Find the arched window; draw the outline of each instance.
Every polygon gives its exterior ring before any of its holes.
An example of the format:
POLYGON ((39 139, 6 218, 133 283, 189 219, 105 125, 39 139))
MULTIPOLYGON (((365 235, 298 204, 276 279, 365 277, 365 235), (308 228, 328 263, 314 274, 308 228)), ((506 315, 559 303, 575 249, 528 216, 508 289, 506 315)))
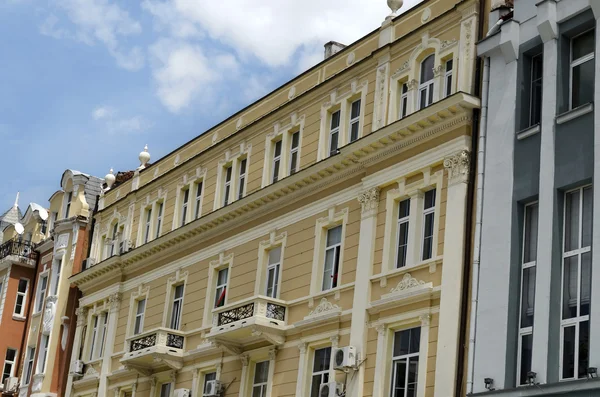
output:
POLYGON ((421 64, 420 76, 419 85, 419 109, 425 108, 430 105, 433 101, 433 87, 434 73, 433 71, 435 59, 434 53, 423 60, 421 64))

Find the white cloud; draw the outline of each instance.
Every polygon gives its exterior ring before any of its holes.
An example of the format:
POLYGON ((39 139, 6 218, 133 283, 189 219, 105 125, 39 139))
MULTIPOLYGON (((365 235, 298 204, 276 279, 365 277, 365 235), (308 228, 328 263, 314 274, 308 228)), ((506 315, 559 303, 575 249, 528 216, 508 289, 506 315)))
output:
POLYGON ((93 119, 96 120, 104 119, 105 118, 110 117, 114 114, 114 110, 112 108, 104 106, 100 106, 93 110, 92 115, 93 119))
POLYGON ((128 70, 138 70, 144 66, 144 57, 140 47, 125 48, 119 40, 123 37, 140 34, 142 30, 140 23, 131 18, 126 10, 107 0, 54 0, 55 8, 64 12, 76 29, 72 31, 59 26, 60 19, 52 12, 40 26, 40 32, 55 38, 70 38, 92 45, 96 42, 104 44, 119 66, 128 70))
POLYGON ((102 122, 102 125, 109 134, 128 134, 141 132, 152 127, 152 123, 149 122, 141 116, 137 116, 122 118, 118 117, 119 112, 115 109, 109 106, 99 106, 93 110, 91 114, 93 119, 97 122, 102 122))

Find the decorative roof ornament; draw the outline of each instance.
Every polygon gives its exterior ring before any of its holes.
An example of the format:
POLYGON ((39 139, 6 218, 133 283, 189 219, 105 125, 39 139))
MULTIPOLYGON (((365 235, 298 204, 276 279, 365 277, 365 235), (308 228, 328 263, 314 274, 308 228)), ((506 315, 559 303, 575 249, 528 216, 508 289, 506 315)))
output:
POLYGON ((104 178, 107 185, 107 189, 105 190, 110 190, 114 184, 116 180, 116 178, 114 174, 113 168, 111 168, 108 174, 105 175, 105 178, 104 178))
POLYGON ((147 144, 146 144, 143 151, 139 153, 140 167, 137 168, 140 169, 144 169, 149 161, 150 159, 150 153, 148 152, 148 148, 147 144))
POLYGON ((397 15, 397 11, 401 8, 403 4, 403 0, 387 0, 387 4, 388 6, 392 11, 393 12, 389 15, 392 17, 396 16, 397 15))

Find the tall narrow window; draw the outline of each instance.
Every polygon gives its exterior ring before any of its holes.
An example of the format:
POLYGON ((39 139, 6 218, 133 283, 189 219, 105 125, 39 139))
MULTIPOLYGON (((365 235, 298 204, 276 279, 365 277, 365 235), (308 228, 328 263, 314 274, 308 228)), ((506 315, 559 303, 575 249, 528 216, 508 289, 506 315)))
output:
POLYGON ((225 268, 218 271, 217 276, 215 294, 215 308, 223 306, 225 304, 227 291, 228 277, 228 268, 225 268))
POLYGON ((24 376, 24 385, 28 385, 30 382, 33 371, 34 360, 35 356, 35 351, 36 351, 35 347, 28 347, 24 371, 25 371, 24 376))
POLYGON ((296 132, 292 134, 291 144, 290 149, 290 157, 289 172, 289 176, 297 172, 298 166, 298 158, 300 131, 296 131, 296 132))
POLYGON ((51 282, 52 288, 52 295, 56 296, 58 294, 58 290, 60 278, 62 263, 61 260, 56 260, 54 266, 54 268, 51 275, 52 279, 52 284, 51 282))
POLYGON ((70 209, 72 198, 72 192, 68 192, 66 198, 65 211, 64 218, 68 218, 69 216, 70 209))
POLYGON ((189 197, 189 189, 187 188, 182 191, 183 195, 181 207, 181 226, 183 226, 186 224, 188 207, 189 197))
POLYGON ((327 230, 327 237, 323 273, 322 289, 323 291, 337 287, 338 283, 338 278, 339 264, 341 251, 341 247, 342 225, 327 230))
POLYGON ((543 76, 543 54, 539 54, 532 57, 531 62, 530 105, 530 116, 529 125, 532 126, 539 123, 541 119, 542 92, 543 76))
POLYGON ((229 200, 230 192, 231 188, 232 168, 232 166, 230 166, 225 169, 225 180, 223 194, 223 205, 225 206, 228 204, 229 200))
POLYGON ((421 331, 419 327, 400 331, 394 333, 392 365, 392 374, 391 397, 413 397, 417 395, 418 367, 419 359, 420 337, 421 331))
POLYGON ((571 109, 594 101, 594 79, 595 73, 594 69, 595 31, 591 30, 575 37, 571 41, 571 57, 570 68, 571 90, 571 109))
POLYGON ((47 222, 46 220, 42 220, 41 225, 41 231, 40 229, 41 234, 45 235, 47 232, 47 222))
POLYGON ((279 177, 281 161, 282 147, 282 140, 280 140, 274 143, 274 152, 272 168, 272 183, 278 182, 277 181, 279 177))
POLYGON ((518 370, 518 384, 521 385, 527 384, 527 373, 532 370, 532 351, 535 290, 537 247, 538 223, 538 203, 525 206, 523 233, 523 247, 522 251, 520 313, 519 325, 518 358, 517 362, 518 370))
POLYGON ((203 181, 201 181, 196 184, 196 190, 195 209, 194 218, 197 219, 201 216, 201 205, 202 197, 203 181))
POLYGON ((176 330, 180 328, 183 300, 184 289, 184 285, 182 284, 174 287, 172 308, 171 311, 171 315, 170 328, 176 330))
POLYGON ((266 397, 267 395, 268 378, 269 368, 269 361, 264 361, 262 362, 256 363, 252 389, 252 397, 266 397))
POLYGON ((215 394, 210 393, 210 390, 208 386, 209 382, 216 380, 216 372, 210 372, 212 373, 207 373, 204 375, 203 392, 202 396, 205 397, 209 396, 213 396, 215 394))
POLYGON ((160 235, 161 227, 162 226, 163 212, 164 202, 159 202, 158 205, 157 215, 156 222, 156 232, 155 236, 157 239, 160 235))
POLYGON ((38 352, 37 373, 43 373, 45 372, 49 342, 49 335, 42 334, 40 342, 40 347, 38 352))
POLYGON ((281 247, 277 247, 270 250, 268 256, 268 261, 266 283, 266 296, 274 298, 277 298, 279 290, 279 278, 281 262, 281 247))
POLYGON ((426 260, 431 259, 433 252, 434 223, 436 194, 436 189, 425 192, 424 197, 423 226, 422 260, 426 260))
POLYGON ((341 113, 339 109, 331 114, 330 126, 329 141, 329 154, 332 155, 336 154, 338 150, 338 146, 340 125, 340 117, 341 113))
POLYGON ((113 227, 112 234, 112 240, 110 248, 110 257, 111 257, 115 254, 115 250, 118 243, 118 223, 115 223, 113 227))
POLYGON ((311 379, 311 392, 310 397, 320 397, 320 385, 329 382, 329 378, 331 355, 331 347, 325 347, 327 348, 318 349, 314 351, 314 358, 311 379))
POLYGON ((589 186, 565 193, 564 215, 562 301, 561 338, 561 379, 586 378, 589 359, 589 324, 591 285, 591 274, 592 254, 591 250, 592 230, 592 187, 589 186))
POLYGON ((401 86, 401 92, 400 97, 399 110, 398 114, 400 119, 405 117, 407 115, 408 109, 408 84, 406 83, 402 83, 401 86))
POLYGON ((165 383, 161 385, 160 397, 171 397, 171 395, 172 383, 165 383))
POLYGON ((6 353, 3 370, 2 379, 2 383, 4 382, 6 378, 13 376, 14 372, 14 368, 16 360, 16 355, 17 351, 16 350, 11 348, 7 348, 6 353))
POLYGON ((38 286, 36 296, 36 304, 35 309, 36 313, 42 311, 44 306, 44 301, 46 293, 48 280, 48 276, 47 274, 43 274, 39 276, 38 286))
POLYGON ((406 266, 407 254, 408 242, 409 226, 410 204, 410 199, 400 200, 398 214, 398 224, 397 233, 398 239, 397 254, 396 267, 399 268, 406 266))
POLYGON ((149 241, 151 234, 152 213, 152 208, 147 208, 146 210, 146 214, 144 236, 144 243, 146 243, 149 241))
POLYGON ((452 91, 452 87, 453 65, 453 59, 449 60, 445 62, 445 66, 444 85, 445 83, 444 96, 446 97, 451 95, 452 91))
POLYGON ((242 199, 244 197, 245 191, 245 185, 247 166, 247 159, 243 159, 240 163, 239 173, 238 184, 239 182, 238 193, 238 199, 242 199))
POLYGON ((422 109, 432 104, 433 100, 434 73, 433 72, 434 64, 435 60, 435 56, 432 54, 423 60, 421 64, 419 87, 419 109, 422 109))
POLYGON ((350 131, 349 142, 353 142, 358 139, 359 135, 360 121, 360 117, 361 99, 355 101, 351 104, 350 127, 350 131))
POLYGON ((134 326, 134 335, 140 334, 141 333, 143 329, 144 317, 145 313, 146 299, 142 299, 137 301, 136 313, 135 317, 134 326))
POLYGON ((17 293, 14 311, 14 315, 22 317, 25 315, 25 310, 26 300, 28 288, 28 279, 20 279, 18 285, 17 293))
POLYGON ((98 334, 99 316, 93 316, 92 321, 91 346, 90 344, 90 360, 93 360, 95 357, 97 340, 98 334))
POLYGON ((99 345, 97 350, 98 352, 98 357, 102 357, 103 355, 106 339, 107 327, 108 317, 108 313, 103 313, 99 322, 100 323, 99 338, 99 345))

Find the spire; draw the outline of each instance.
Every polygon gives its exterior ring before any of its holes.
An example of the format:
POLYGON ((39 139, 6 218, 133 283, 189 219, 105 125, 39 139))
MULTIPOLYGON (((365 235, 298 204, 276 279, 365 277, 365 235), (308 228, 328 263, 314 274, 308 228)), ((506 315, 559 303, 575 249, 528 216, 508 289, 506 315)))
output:
POLYGON ((15 200, 14 207, 16 208, 18 207, 18 203, 20 192, 17 192, 16 198, 15 200))

